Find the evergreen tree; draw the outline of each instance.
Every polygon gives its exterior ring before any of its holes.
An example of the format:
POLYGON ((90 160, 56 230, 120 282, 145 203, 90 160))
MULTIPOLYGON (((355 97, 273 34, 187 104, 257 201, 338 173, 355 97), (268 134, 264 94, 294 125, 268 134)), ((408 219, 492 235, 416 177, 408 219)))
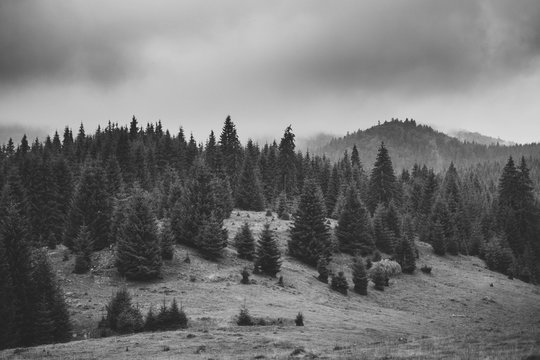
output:
POLYGON ((196 239, 199 249, 209 258, 214 260, 222 256, 222 250, 227 246, 228 238, 227 230, 223 228, 223 221, 216 218, 212 211, 211 215, 202 222, 201 227, 196 239))
POLYGON ((251 157, 247 156, 246 155, 242 171, 239 181, 236 200, 237 207, 243 210, 247 210, 260 211, 264 210, 264 199, 263 190, 259 178, 258 172, 251 157))
POLYGON ((290 218, 290 210, 289 201, 284 191, 279 195, 278 202, 277 212, 278 218, 279 218, 283 220, 289 220, 290 218))
POLYGON ((328 268, 329 265, 328 260, 326 257, 323 256, 318 260, 317 265, 317 270, 319 274, 318 277, 319 280, 324 283, 328 283, 328 278, 331 273, 329 269, 328 268))
POLYGON ((326 211, 321 190, 315 180, 308 179, 304 184, 298 210, 295 216, 293 225, 291 229, 291 237, 288 243, 289 254, 305 262, 310 265, 315 266, 321 256, 329 257, 331 244, 329 231, 325 217, 326 211))
POLYGON ((338 169, 337 165, 334 165, 329 181, 325 199, 326 199, 327 216, 332 216, 332 213, 335 208, 340 192, 341 186, 338 169))
POLYGON ((31 277, 31 285, 33 292, 31 299, 33 305, 33 309, 38 309, 37 313, 31 312, 36 316, 31 330, 32 332, 33 344, 55 341, 56 342, 65 342, 70 340, 71 325, 67 305, 62 291, 45 253, 38 251, 33 258, 31 277))
POLYGON ((219 148, 225 172, 229 178, 233 190, 233 194, 236 194, 236 188, 239 174, 242 162, 242 150, 235 125, 232 121, 230 116, 227 116, 220 137, 219 148))
POLYGON ((373 229, 376 247, 381 251, 389 254, 393 253, 394 245, 396 240, 394 232, 389 228, 387 221, 387 210, 384 204, 380 203, 377 207, 374 214, 373 219, 373 229))
POLYGON ((400 264, 403 273, 409 273, 409 274, 413 273, 416 267, 415 261, 415 254, 410 240, 405 237, 403 237, 397 244, 394 257, 396 262, 400 264))
POLYGON ((255 251, 255 241, 251 230, 247 222, 245 222, 237 233, 235 237, 235 246, 238 253, 238 257, 242 259, 253 260, 254 255, 255 251))
POLYGON ((266 222, 258 242, 256 260, 255 265, 260 271, 273 277, 280 271, 281 265, 281 256, 274 233, 270 228, 270 224, 266 222))
POLYGON ((339 244, 340 251, 352 254, 356 252, 369 253, 373 250, 374 244, 372 232, 369 216, 367 210, 362 203, 354 186, 350 186, 348 190, 343 210, 339 219, 336 233, 339 244))
POLYGON ((397 200, 397 186, 396 179, 391 160, 387 149, 382 142, 381 144, 371 174, 369 185, 368 202, 368 207, 372 213, 380 202, 387 206, 388 206, 391 200, 397 200))
POLYGON ((6 250, 4 247, 3 240, 0 236, 0 319, 2 319, 2 325, 0 328, 0 350, 2 349, 9 348, 16 345, 16 334, 14 332, 15 323, 14 325, 15 317, 14 319, 15 309, 14 286, 12 282, 9 265, 6 256, 6 250))
POLYGON ((74 272, 78 274, 82 274, 88 272, 91 266, 91 256, 93 249, 93 241, 90 236, 88 229, 85 225, 80 227, 79 233, 74 243, 74 250, 76 254, 75 263, 75 267, 74 272))
POLYGON ((333 274, 330 287, 334 290, 339 292, 343 294, 343 295, 347 295, 349 286, 347 281, 344 275, 344 272, 340 271, 337 276, 333 274))
POLYGON ((367 295, 368 280, 367 276, 367 272, 363 261, 361 257, 357 257, 353 259, 352 269, 352 273, 354 286, 354 291, 361 295, 367 295))
POLYGON ((120 228, 116 256, 116 265, 120 274, 128 279, 137 280, 145 280, 159 277, 162 264, 161 250, 156 228, 155 222, 148 204, 150 199, 140 190, 136 190, 129 200, 125 218, 120 228))
POLYGON ((106 184, 105 175, 102 169, 98 164, 92 165, 88 164, 83 168, 79 182, 75 192, 68 216, 68 221, 64 237, 64 243, 67 247, 72 248, 74 240, 78 234, 81 226, 85 224, 88 228, 90 235, 94 242, 94 250, 98 250, 102 249, 109 244, 110 238, 110 220, 112 216, 112 207, 109 196, 106 190, 106 184))
POLYGON ((174 245, 175 241, 171 226, 169 219, 164 219, 159 236, 161 252, 161 256, 163 260, 172 260, 174 255, 174 245))
POLYGON ((295 148, 295 136, 292 131, 292 127, 288 125, 280 142, 279 149, 278 161, 279 171, 279 177, 278 190, 285 193, 289 198, 297 193, 297 174, 295 148))

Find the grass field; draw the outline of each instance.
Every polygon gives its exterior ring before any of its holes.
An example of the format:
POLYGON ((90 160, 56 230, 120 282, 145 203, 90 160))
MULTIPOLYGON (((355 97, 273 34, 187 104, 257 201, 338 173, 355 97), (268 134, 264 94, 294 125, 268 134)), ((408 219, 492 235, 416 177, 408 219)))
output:
MULTIPOLYGON (((240 285, 240 270, 251 263, 237 258, 233 246, 226 249, 224 258, 215 264, 199 257, 196 251, 177 245, 174 261, 165 263, 162 280, 143 283, 127 282, 127 287, 144 314, 151 305, 158 307, 164 299, 168 302, 174 298, 181 302, 190 320, 190 328, 183 331, 149 333, 89 340, 112 293, 124 284, 112 266, 113 253, 109 250, 95 254, 93 272, 85 275, 72 275, 73 259, 62 261, 62 250, 51 251, 50 255, 67 297, 77 338, 70 343, 2 351, 0 358, 17 359, 120 359, 284 359, 288 358, 371 359, 429 359, 433 358, 462 359, 519 359, 540 352, 540 288, 487 270, 482 261, 474 257, 456 256, 438 257, 432 254, 430 245, 419 243, 420 257, 416 265, 430 265, 433 269, 431 276, 418 272, 393 278, 384 292, 377 292, 370 283, 368 297, 350 292, 347 297, 333 291, 316 279, 317 271, 284 255, 282 270, 285 286, 279 287, 276 279, 254 274, 255 285, 240 285), (280 326, 236 327, 234 320, 244 302, 253 316, 282 320, 280 326), (293 321, 299 310, 305 315, 305 327, 295 327, 293 321), (189 251, 190 263, 183 262, 189 251)), ((257 236, 267 218, 261 213, 235 211, 226 224, 231 239, 244 221, 248 221, 257 236)), ((286 247, 290 222, 273 219, 270 227, 276 230, 283 252, 286 247)), ((352 286, 349 266, 351 258, 340 254, 333 259, 332 267, 335 271, 344 270, 352 286)))

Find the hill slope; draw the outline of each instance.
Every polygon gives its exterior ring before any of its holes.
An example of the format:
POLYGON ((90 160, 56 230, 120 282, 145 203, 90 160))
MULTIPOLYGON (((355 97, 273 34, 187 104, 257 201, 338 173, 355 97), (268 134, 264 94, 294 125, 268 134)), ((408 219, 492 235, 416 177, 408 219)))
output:
POLYGON ((355 144, 358 148, 361 160, 365 167, 370 168, 374 161, 379 146, 383 141, 390 152, 395 169, 410 169, 415 163, 424 164, 439 171, 447 168, 452 161, 459 166, 473 165, 479 162, 492 161, 506 161, 510 155, 518 158, 522 156, 532 156, 537 157, 540 152, 540 145, 536 144, 505 146, 487 145, 469 142, 463 142, 458 139, 437 131, 426 125, 419 125, 413 120, 402 121, 393 119, 365 130, 359 130, 340 138, 334 138, 327 144, 312 150, 316 153, 323 154, 333 160, 339 159, 346 149, 350 152, 355 144))
MULTIPOLYGON (((316 279, 316 271, 284 255, 283 272, 285 287, 277 286, 277 280, 263 276, 253 276, 257 284, 240 285, 240 269, 251 263, 237 259, 234 248, 227 249, 225 256, 219 263, 208 262, 189 249, 177 245, 175 259, 165 265, 163 280, 147 283, 127 283, 135 301, 145 313, 151 305, 157 306, 166 298, 168 302, 174 297, 182 303, 190 319, 190 328, 184 331, 142 334, 81 341, 0 352, 0 358, 31 359, 46 357, 52 359, 143 358, 164 359, 174 358, 191 359, 210 358, 219 359, 286 358, 297 349, 298 355, 316 355, 322 358, 386 358, 391 355, 407 358, 454 356, 474 358, 488 356, 512 359, 540 351, 540 288, 487 270, 480 259, 462 256, 441 258, 433 255, 429 245, 420 243, 420 265, 425 264, 433 267, 433 274, 402 275, 393 279, 384 292, 377 292, 370 283, 368 297, 351 293, 347 296, 338 294, 316 279), (244 300, 252 315, 273 318, 283 318, 282 324, 273 326, 238 327, 233 322, 244 300), (305 327, 295 327, 292 320, 300 310, 305 316, 305 327), (183 262, 189 250, 191 263, 183 262)), ((111 295, 122 282, 110 266, 112 254, 107 250, 95 255, 96 269, 89 275, 75 275, 71 273, 73 259, 63 263, 61 250, 49 253, 66 293, 78 336, 82 337, 95 327, 104 312, 104 307, 111 295)), ((236 212, 225 222, 231 239, 244 221, 249 221, 257 236, 267 218, 262 213, 236 212)), ((287 232, 290 222, 272 219, 271 228, 276 229, 282 250, 286 248, 287 232)), ((332 264, 334 271, 343 269, 350 280, 350 256, 338 256, 332 264)))

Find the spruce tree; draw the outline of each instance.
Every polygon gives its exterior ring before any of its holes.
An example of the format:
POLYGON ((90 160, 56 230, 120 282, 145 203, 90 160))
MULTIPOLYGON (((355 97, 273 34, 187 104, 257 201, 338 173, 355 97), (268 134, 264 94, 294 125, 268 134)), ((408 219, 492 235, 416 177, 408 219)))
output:
POLYGON ((149 198, 140 190, 135 190, 128 203, 126 216, 120 227, 116 256, 116 265, 120 274, 131 280, 146 280, 159 277, 162 265, 161 250, 156 228, 153 216, 149 207, 149 198))
POLYGON ((339 219, 336 231, 340 251, 352 254, 359 252, 366 254, 371 252, 374 248, 374 244, 370 220, 367 209, 363 205, 354 186, 350 186, 347 191, 347 194, 343 210, 339 219))
POLYGON ((227 230, 223 228, 223 221, 216 218, 213 212, 201 223, 201 228, 197 236, 197 240, 198 247, 205 256, 212 260, 215 260, 222 256, 222 250, 227 247, 228 239, 228 235, 227 230))
POLYGON ((255 251, 255 241, 251 230, 248 223, 244 221, 244 223, 237 233, 235 237, 235 246, 237 250, 239 258, 249 260, 253 260, 255 251))
POLYGON ((337 276, 333 274, 330 287, 334 290, 339 292, 343 294, 343 295, 347 295, 349 286, 344 274, 344 272, 340 271, 337 276))
POLYGON ((363 261, 361 257, 354 257, 352 267, 352 272, 354 287, 354 291, 361 295, 367 295, 368 280, 366 268, 363 261))
POLYGON ((412 274, 416 267, 415 260, 416 262, 413 246, 408 238, 402 237, 398 243, 395 250, 395 256, 394 254, 395 261, 399 263, 401 267, 403 273, 412 274))
POLYGON ((393 253, 395 240, 395 236, 393 231, 389 229, 387 222, 387 210, 384 205, 385 204, 380 203, 377 207, 374 214, 373 219, 373 229, 376 247, 381 251, 389 254, 393 253))
POLYGON ((291 237, 288 243, 289 254, 301 260, 310 265, 315 266, 321 256, 330 257, 331 240, 328 227, 325 220, 326 211, 322 194, 319 186, 316 181, 312 179, 307 179, 304 185, 298 209, 295 216, 293 225, 291 229, 291 237))
POLYGON ((239 180, 236 199, 236 203, 237 207, 243 210, 247 210, 260 211, 264 210, 264 199, 263 190, 259 179, 258 170, 255 166, 251 157, 246 156, 239 180))
POLYGON ((391 160, 387 149, 384 145, 384 143, 381 143, 371 174, 369 184, 368 203, 368 207, 371 212, 374 212, 378 204, 383 203, 386 207, 392 200, 397 199, 398 194, 397 189, 397 184, 395 175, 391 160))
POLYGON ((68 217, 68 221, 64 237, 64 243, 67 247, 72 248, 74 240, 77 236, 82 225, 86 224, 90 233, 90 237, 94 240, 94 250, 98 250, 102 249, 108 245, 110 241, 110 220, 112 216, 112 206, 109 195, 107 192, 105 173, 99 164, 87 164, 83 168, 79 182, 75 191, 68 217))
POLYGON ((87 227, 84 225, 80 227, 79 233, 74 243, 74 250, 76 254, 75 263, 75 267, 74 272, 78 274, 82 274, 88 272, 91 266, 91 256, 93 249, 93 241, 90 237, 90 234, 87 227))
POLYGON ((229 116, 227 116, 220 136, 219 145, 219 149, 225 172, 229 179, 233 190, 233 194, 236 194, 236 191, 238 179, 238 175, 240 171, 242 163, 242 150, 235 125, 229 116))
POLYGON ((159 235, 161 254, 163 260, 172 260, 174 255, 174 244, 175 242, 174 235, 172 231, 170 221, 169 219, 164 219, 159 235))
POLYGON ((266 223, 260 236, 257 246, 257 250, 255 266, 262 272, 273 277, 280 271, 281 265, 281 256, 274 233, 270 228, 270 224, 266 223))
POLYGON ((2 325, 0 328, 0 350, 2 349, 9 348, 16 345, 16 334, 14 334, 14 313, 16 309, 15 306, 14 289, 11 277, 9 265, 7 261, 6 254, 2 238, 0 236, 0 319, 2 319, 2 325))
POLYGON ((278 164, 279 170, 279 177, 278 190, 285 193, 289 198, 295 195, 297 191, 297 167, 296 163, 297 161, 295 151, 295 136, 290 125, 285 130, 283 137, 281 139, 279 146, 278 164))

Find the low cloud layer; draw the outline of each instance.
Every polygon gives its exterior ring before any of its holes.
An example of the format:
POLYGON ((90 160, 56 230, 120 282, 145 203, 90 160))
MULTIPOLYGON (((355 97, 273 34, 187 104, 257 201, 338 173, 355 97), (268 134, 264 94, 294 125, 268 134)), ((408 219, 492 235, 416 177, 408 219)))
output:
MULTIPOLYGON (((361 127, 352 119, 371 117, 365 125, 371 125, 393 111, 399 114, 412 103, 425 110, 417 113, 430 117, 419 121, 438 123, 435 114, 449 110, 433 104, 443 104, 442 98, 456 99, 462 96, 470 101, 488 102, 491 91, 517 87, 511 84, 536 76, 540 68, 540 2, 533 0, 508 2, 503 0, 453 1, 410 0, 406 1, 295 1, 255 2, 246 0, 201 2, 197 1, 96 1, 8 0, 0 3, 0 108, 0 118, 29 121, 38 110, 57 127, 89 120, 100 123, 127 120, 115 118, 136 112, 155 120, 184 121, 196 131, 205 132, 205 120, 219 122, 229 113, 240 118, 250 135, 269 129, 254 123, 279 118, 280 122, 295 121, 297 127, 321 131, 331 116, 340 117, 343 132, 361 127), (20 110, 24 101, 35 103, 35 112, 20 110), (72 104, 49 104, 66 98, 67 91, 72 104), (89 107, 79 116, 76 108, 84 104, 89 107)), ((468 115, 473 123, 487 127, 494 115, 478 110, 468 115)), ((538 110, 524 109, 526 117, 538 115, 538 110)), ((413 109, 407 116, 419 118, 413 109)))

